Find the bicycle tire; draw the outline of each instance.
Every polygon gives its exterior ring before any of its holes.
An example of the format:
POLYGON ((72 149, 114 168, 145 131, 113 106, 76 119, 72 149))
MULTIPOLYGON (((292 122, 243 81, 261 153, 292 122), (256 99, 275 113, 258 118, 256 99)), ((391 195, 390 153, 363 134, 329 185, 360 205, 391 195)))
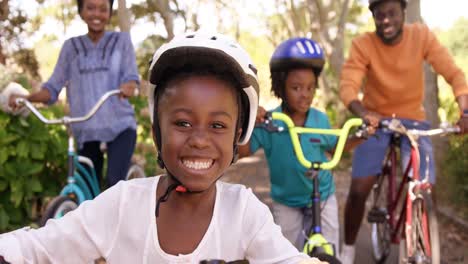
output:
POLYGON ((49 219, 56 219, 61 217, 67 213, 77 208, 78 207, 78 203, 69 197, 67 196, 57 196, 48 203, 44 212, 40 220, 40 226, 44 226, 49 219))
POLYGON ((388 188, 388 183, 387 179, 388 175, 379 175, 378 182, 372 191, 373 197, 373 204, 371 209, 368 214, 368 221, 371 222, 371 241, 373 257, 376 263, 380 264, 385 262, 390 253, 391 247, 391 228, 389 223, 387 219, 388 214, 387 210, 388 188), (371 215, 374 211, 374 220, 371 220, 372 216, 371 215))
POLYGON ((135 163, 132 163, 129 168, 127 173, 126 176, 125 180, 129 180, 137 178, 145 178, 146 176, 143 167, 135 163))
POLYGON ((410 257, 407 251, 406 240, 403 240, 405 246, 400 246, 400 253, 399 255, 400 263, 413 263, 417 264, 422 263, 440 264, 440 245, 438 225, 435 210, 430 193, 426 190, 422 190, 419 197, 414 200, 412 206, 412 226, 411 241, 414 248, 414 254, 410 257), (425 236, 427 238, 428 246, 424 241, 425 236))

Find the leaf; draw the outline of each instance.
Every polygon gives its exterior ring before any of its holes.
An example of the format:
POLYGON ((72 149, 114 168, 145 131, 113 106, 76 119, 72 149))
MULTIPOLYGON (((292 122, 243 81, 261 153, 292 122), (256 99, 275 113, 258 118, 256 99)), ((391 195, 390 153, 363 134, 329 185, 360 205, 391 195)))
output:
POLYGON ((19 123, 20 121, 21 126, 25 127, 29 127, 29 123, 25 120, 27 119, 21 118, 19 118, 19 123))
POLYGON ((46 150, 46 146, 44 144, 38 143, 32 143, 31 146, 31 150, 30 152, 31 158, 38 160, 44 159, 46 150))
POLYGON ((8 157, 8 152, 6 151, 0 151, 0 165, 4 164, 7 161, 8 157))
POLYGON ((28 156, 29 150, 28 143, 25 141, 20 141, 17 146, 16 149, 18 157, 27 158, 28 156))
POLYGON ((28 184, 30 188, 33 192, 41 192, 43 190, 42 185, 37 177, 33 177, 28 183, 28 184))
POLYGON ((8 184, 5 180, 1 179, 0 180, 0 192, 1 192, 5 191, 8 186, 8 184))
POLYGON ((0 230, 6 230, 8 226, 10 220, 8 215, 5 211, 5 210, 1 205, 0 208, 0 230))
POLYGON ((12 192, 10 198, 10 199, 13 204, 15 208, 18 208, 22 201, 24 196, 24 194, 23 190, 15 190, 17 191, 12 192))

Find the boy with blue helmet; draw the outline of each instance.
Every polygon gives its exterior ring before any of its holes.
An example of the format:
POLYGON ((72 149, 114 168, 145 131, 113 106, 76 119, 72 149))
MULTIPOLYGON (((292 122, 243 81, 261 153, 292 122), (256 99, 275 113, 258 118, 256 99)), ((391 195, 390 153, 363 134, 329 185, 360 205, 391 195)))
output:
MULTIPOLYGON (((240 155, 245 156, 256 151, 260 148, 264 149, 270 172, 271 190, 271 196, 273 200, 273 214, 276 223, 281 226, 283 234, 301 251, 306 237, 302 231, 311 225, 312 213, 311 206, 311 194, 313 190, 312 180, 305 176, 306 169, 297 161, 288 132, 271 133, 257 126, 252 135, 249 146, 240 148, 240 155)), ((270 61, 270 68, 272 84, 271 90, 273 94, 281 100, 281 105, 270 111, 287 113, 297 126, 329 129, 330 125, 328 118, 323 112, 311 107, 317 84, 317 80, 323 68, 325 61, 322 49, 314 40, 306 38, 292 38, 280 44, 276 49, 270 61)), ((326 239, 337 247, 339 243, 338 206, 335 194, 335 185, 330 171, 319 171, 321 203, 322 232, 326 239)), ((303 135, 299 138, 305 156, 308 160, 319 161, 327 161, 326 152, 333 150, 336 144, 336 137, 327 135, 303 135)), ((266 111, 260 106, 256 120, 262 123, 266 111)))

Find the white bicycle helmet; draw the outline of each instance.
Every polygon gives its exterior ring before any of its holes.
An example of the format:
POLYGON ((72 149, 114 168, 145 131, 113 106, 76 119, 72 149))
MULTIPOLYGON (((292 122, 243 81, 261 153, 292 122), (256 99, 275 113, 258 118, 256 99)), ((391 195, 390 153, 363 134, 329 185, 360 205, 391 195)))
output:
POLYGON ((161 46, 154 54, 149 66, 149 78, 150 86, 148 99, 151 122, 154 123, 154 107, 155 91, 162 80, 167 77, 168 72, 177 72, 177 70, 188 66, 194 68, 201 66, 215 69, 220 67, 227 68, 229 72, 241 86, 243 91, 242 95, 247 103, 242 110, 245 114, 244 124, 242 124, 242 133, 238 144, 246 144, 251 136, 255 123, 258 105, 258 95, 259 87, 256 73, 257 71, 247 52, 242 48, 233 40, 220 34, 210 34, 198 32, 177 36, 169 42, 161 46))

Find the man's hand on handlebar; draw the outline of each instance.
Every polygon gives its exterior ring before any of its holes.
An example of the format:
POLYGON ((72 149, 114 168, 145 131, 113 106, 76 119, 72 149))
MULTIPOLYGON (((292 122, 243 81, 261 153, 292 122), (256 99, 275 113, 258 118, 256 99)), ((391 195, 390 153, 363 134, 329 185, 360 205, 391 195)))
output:
POLYGON ((379 124, 382 118, 383 117, 379 114, 371 111, 368 111, 364 113, 363 114, 361 117, 368 126, 374 128, 374 130, 379 127, 379 124))
POLYGON ((353 100, 348 106, 349 110, 356 115, 363 119, 365 123, 369 126, 374 128, 378 128, 380 120, 383 119, 381 115, 375 112, 367 110, 362 104, 359 100, 353 100))

